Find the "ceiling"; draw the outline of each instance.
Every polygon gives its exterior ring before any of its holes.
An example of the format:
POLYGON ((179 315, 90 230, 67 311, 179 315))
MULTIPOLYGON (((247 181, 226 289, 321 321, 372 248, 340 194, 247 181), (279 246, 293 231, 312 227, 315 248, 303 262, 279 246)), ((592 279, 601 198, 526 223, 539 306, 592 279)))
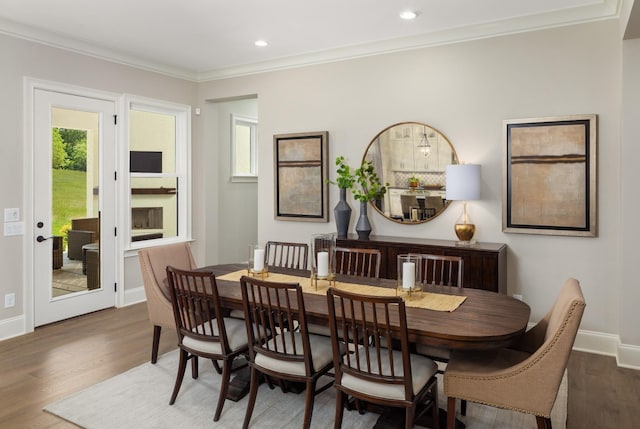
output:
POLYGON ((113 0, 100 2, 83 0, 0 0, 0 33, 6 34, 190 80, 200 81, 401 50, 617 17, 623 0, 308 0, 113 0), (417 11, 418 17, 410 21, 399 19, 399 13, 405 10, 417 11), (259 48, 253 44, 258 39, 267 40, 268 46, 259 48))

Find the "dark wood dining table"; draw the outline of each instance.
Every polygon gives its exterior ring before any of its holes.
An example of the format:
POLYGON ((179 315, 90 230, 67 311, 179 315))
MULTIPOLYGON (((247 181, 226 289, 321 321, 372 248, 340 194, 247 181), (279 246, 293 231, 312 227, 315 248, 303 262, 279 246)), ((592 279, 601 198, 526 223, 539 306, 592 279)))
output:
MULTIPOLYGON (((443 294, 462 295, 467 298, 458 308, 451 312, 431 310, 407 306, 406 309, 409 340, 414 343, 440 347, 454 350, 458 349, 475 350, 498 348, 510 345, 520 337, 526 329, 530 314, 530 308, 526 303, 506 295, 479 289, 442 286, 425 286, 424 291, 443 294)), ((223 306, 232 309, 242 309, 242 299, 238 281, 226 281, 217 278, 222 275, 241 270, 246 270, 246 264, 224 264, 200 268, 214 273, 223 306)), ((327 302, 325 295, 304 293, 306 316, 313 323, 328 325, 327 302)), ((397 281, 385 279, 366 279, 345 276, 337 278, 339 282, 360 283, 383 287, 395 287, 397 281)), ((309 272, 278 269, 278 272, 305 277, 309 277, 309 272)))

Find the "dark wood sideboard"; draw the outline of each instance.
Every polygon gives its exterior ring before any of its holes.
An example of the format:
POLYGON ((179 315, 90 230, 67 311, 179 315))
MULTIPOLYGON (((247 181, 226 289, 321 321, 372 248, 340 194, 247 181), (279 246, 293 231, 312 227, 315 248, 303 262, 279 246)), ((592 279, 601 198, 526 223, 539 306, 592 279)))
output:
POLYGON ((349 238, 337 238, 337 246, 346 247, 380 249, 382 256, 380 274, 382 278, 397 279, 397 258, 398 254, 415 253, 422 253, 461 256, 464 261, 463 285, 466 287, 487 290, 507 294, 507 245, 500 243, 480 243, 470 246, 457 246, 455 241, 426 239, 403 237, 371 236, 369 240, 359 240, 356 235, 349 235, 349 238))

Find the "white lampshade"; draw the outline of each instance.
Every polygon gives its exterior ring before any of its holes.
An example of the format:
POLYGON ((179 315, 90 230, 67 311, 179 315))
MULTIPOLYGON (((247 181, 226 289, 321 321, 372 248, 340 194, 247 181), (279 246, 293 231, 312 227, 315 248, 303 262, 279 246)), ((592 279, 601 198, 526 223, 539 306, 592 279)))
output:
POLYGON ((465 201, 476 200, 480 198, 480 165, 472 164, 456 164, 446 166, 446 200, 463 200, 465 201))

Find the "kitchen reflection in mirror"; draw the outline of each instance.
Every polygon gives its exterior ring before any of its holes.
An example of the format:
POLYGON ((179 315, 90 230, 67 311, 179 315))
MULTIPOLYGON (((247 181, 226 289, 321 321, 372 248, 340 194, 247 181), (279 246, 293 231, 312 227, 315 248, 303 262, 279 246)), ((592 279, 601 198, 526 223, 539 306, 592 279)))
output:
POLYGON ((450 164, 458 164, 458 158, 454 148, 445 136, 435 128, 416 122, 406 122, 392 125, 376 135, 369 145, 364 156, 364 161, 371 161, 382 182, 389 183, 389 188, 383 199, 373 202, 372 205, 387 218, 396 222, 412 224, 427 222, 440 214, 449 205, 445 199, 445 167, 450 164))

